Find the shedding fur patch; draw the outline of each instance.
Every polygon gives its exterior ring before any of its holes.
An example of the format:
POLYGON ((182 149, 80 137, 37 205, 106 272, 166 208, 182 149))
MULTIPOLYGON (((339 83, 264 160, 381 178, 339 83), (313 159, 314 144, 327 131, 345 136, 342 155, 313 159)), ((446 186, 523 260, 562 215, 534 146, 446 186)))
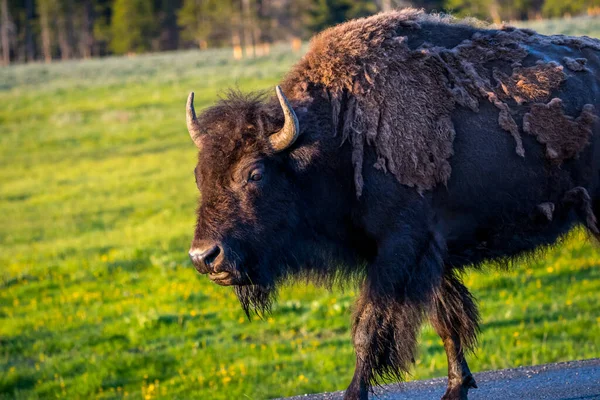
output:
POLYGON ((498 82, 499 88, 504 96, 512 98, 519 104, 536 101, 537 102, 547 101, 553 90, 557 89, 565 79, 565 75, 562 66, 555 62, 547 62, 539 61, 535 66, 526 68, 518 66, 513 69, 511 77, 496 69, 494 71, 494 77, 498 82))
POLYGON ((585 105, 579 117, 575 118, 565 115, 563 111, 562 102, 559 98, 554 98, 547 104, 533 104, 529 113, 525 114, 523 121, 523 130, 527 133, 534 135, 538 141, 546 146, 546 155, 550 160, 556 164, 561 164, 564 160, 572 158, 576 156, 588 145, 592 134, 592 126, 596 118, 593 105, 589 104, 585 105))
POLYGON ((529 38, 529 33, 509 28, 505 30, 488 35, 479 32, 475 33, 470 40, 466 40, 452 49, 432 49, 438 51, 449 80, 449 85, 457 103, 478 112, 479 98, 486 99, 499 110, 498 123, 501 128, 509 132, 514 138, 516 145, 516 153, 521 156, 525 155, 519 128, 511 114, 509 106, 499 98, 498 90, 491 83, 489 78, 490 72, 485 64, 495 61, 505 62, 516 65, 527 56, 527 52, 520 42, 529 38))
MULTIPOLYGON (((497 30, 484 30, 471 23, 445 16, 429 15, 414 9, 405 9, 351 21, 326 30, 314 38, 306 55, 292 70, 282 84, 286 93, 298 103, 321 95, 331 106, 334 133, 352 144, 352 160, 357 197, 362 195, 364 151, 370 145, 377 155, 374 167, 393 174, 400 183, 416 188, 421 192, 446 183, 452 173, 449 160, 453 153, 454 127, 450 116, 457 105, 477 112, 481 101, 488 101, 498 109, 498 125, 514 137, 516 154, 525 156, 520 129, 513 115, 518 114, 508 103, 543 102, 548 100, 565 79, 563 68, 559 63, 542 61, 532 66, 521 65, 534 46, 559 44, 579 48, 600 46, 599 42, 589 38, 572 38, 561 36, 541 36, 532 31, 507 27, 497 30), (429 31, 435 25, 460 25, 465 39, 450 48, 425 42, 418 48, 408 47, 409 37, 418 37, 424 25, 429 31)), ((535 115, 544 111, 533 110, 530 117, 529 130, 550 146, 550 153, 556 152, 560 160, 567 158, 574 150, 553 147, 564 142, 579 142, 578 138, 565 139, 543 134, 535 115)), ((581 134, 588 126, 588 111, 583 110, 582 120, 552 119, 581 134)))
POLYGON ((571 70, 576 72, 585 71, 588 69, 585 66, 587 62, 587 58, 578 58, 574 59, 569 57, 564 57, 563 60, 564 64, 571 70))
POLYGON ((553 219, 554 211, 555 211, 555 207, 554 203, 550 202, 544 202, 546 203, 542 203, 537 206, 537 211, 550 223, 553 219))
POLYGON ((407 9, 402 11, 387 13, 364 19, 354 20, 323 32, 313 40, 311 49, 288 77, 289 86, 298 98, 302 98, 299 82, 308 81, 325 89, 332 106, 332 119, 344 141, 349 140, 353 147, 352 158, 355 174, 356 196, 362 195, 363 183, 362 173, 365 145, 372 145, 378 154, 375 167, 391 173, 402 183, 422 190, 433 188, 438 182, 447 182, 451 170, 448 160, 452 154, 454 131, 450 116, 455 101, 446 88, 443 68, 420 51, 412 51, 407 44, 407 38, 396 33, 400 29, 409 31, 420 30, 419 23, 424 14, 414 9, 407 9))
POLYGON ((561 35, 555 35, 549 37, 552 44, 574 47, 578 49, 590 48, 591 49, 600 51, 600 40, 586 36, 578 37, 573 37, 561 35))

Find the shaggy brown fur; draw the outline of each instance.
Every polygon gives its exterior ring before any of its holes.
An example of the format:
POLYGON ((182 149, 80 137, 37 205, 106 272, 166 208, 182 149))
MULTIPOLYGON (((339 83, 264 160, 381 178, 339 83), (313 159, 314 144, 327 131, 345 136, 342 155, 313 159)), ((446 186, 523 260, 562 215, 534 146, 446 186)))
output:
MULTIPOLYGON (((423 21, 449 22, 453 20, 430 16, 413 9, 408 9, 350 22, 325 31, 313 40, 311 50, 289 75, 284 87, 298 98, 303 97, 307 82, 324 88, 332 103, 334 125, 342 119, 341 136, 351 141, 354 147, 353 158, 357 196, 363 192, 362 165, 365 144, 373 145, 377 153, 376 167, 391 173, 402 183, 424 191, 448 180, 451 170, 448 160, 452 153, 454 131, 450 116, 456 102, 476 108, 477 102, 472 94, 456 80, 450 89, 446 76, 451 70, 440 56, 442 49, 432 48, 409 49, 406 36, 401 36, 400 32, 420 29, 419 23, 423 21), (343 105, 345 94, 349 100, 343 105)), ((488 43, 486 48, 481 46, 486 39, 480 38, 478 46, 463 45, 456 49, 455 65, 473 80, 478 79, 473 85, 485 86, 474 66, 467 65, 466 60, 482 63, 496 57, 522 58, 527 54, 522 50, 515 50, 521 57, 512 57, 512 49, 494 48, 488 43)), ((518 135, 515 125, 507 128, 518 135)), ((502 117, 508 118, 506 109, 502 117)), ((483 88, 479 94, 486 93, 483 88)))
POLYGON ((578 72, 588 70, 585 66, 587 62, 587 58, 578 58, 574 59, 569 57, 565 57, 564 56, 563 61, 567 67, 568 68, 573 71, 578 72))
POLYGON ((440 287, 435 290, 430 312, 430 322, 442 340, 448 361, 448 388, 442 399, 452 399, 461 398, 454 392, 469 391, 464 388, 476 388, 477 386, 465 358, 465 353, 474 349, 477 341, 477 335, 479 331, 479 315, 475 300, 459 278, 451 271, 446 271, 444 278, 440 287))
POLYGON ((296 98, 302 98, 305 81, 325 89, 332 102, 334 127, 340 119, 344 121, 339 132, 344 139, 349 139, 354 147, 353 158, 357 196, 363 192, 362 165, 365 144, 374 145, 378 158, 376 164, 378 168, 391 172, 401 183, 427 190, 450 177, 448 158, 452 155, 452 143, 454 136, 450 115, 455 102, 446 89, 441 66, 423 53, 409 49, 406 38, 397 34, 398 30, 419 30, 418 20, 424 16, 420 11, 410 10, 379 15, 371 18, 356 20, 325 31, 313 40, 311 49, 290 74, 283 88, 294 94, 296 98), (345 93, 349 99, 344 102, 345 93))
POLYGON ((497 80, 504 95, 512 98, 519 104, 526 102, 540 102, 547 101, 553 91, 558 88, 565 79, 565 75, 562 66, 555 62, 544 63, 540 61, 535 66, 526 68, 520 67, 515 67, 510 77, 499 70, 494 70, 494 78, 497 80))
POLYGON ((388 378, 400 380, 404 378, 404 374, 417 357, 416 343, 425 314, 422 308, 392 302, 388 305, 389 309, 384 309, 375 306, 368 296, 361 296, 357 301, 353 318, 352 337, 358 355, 362 356, 362 362, 375 368, 365 372, 368 376, 368 381, 378 385, 382 379, 388 378), (373 342, 386 344, 393 350, 383 353, 370 352, 369 347, 373 342), (397 365, 405 367, 401 371, 393 367, 397 365), (411 348, 405 349, 406 343, 411 343, 411 348))
MULTIPOLYGON (((332 106, 334 133, 352 142, 356 192, 359 197, 363 189, 362 175, 365 145, 373 146, 377 155, 375 167, 392 173, 401 184, 417 187, 419 191, 428 190, 441 183, 446 183, 451 173, 449 159, 453 153, 454 128, 451 119, 452 112, 457 105, 478 111, 480 99, 487 100, 499 110, 498 125, 514 137, 517 155, 525 155, 519 128, 508 100, 518 103, 547 101, 565 79, 563 67, 555 62, 539 62, 533 66, 520 65, 530 53, 527 44, 557 42, 567 46, 592 47, 597 43, 591 39, 573 39, 559 36, 543 37, 531 31, 505 27, 501 30, 478 31, 452 48, 431 45, 426 42, 414 49, 409 46, 409 37, 422 29, 422 24, 467 24, 454 18, 428 15, 412 8, 348 22, 325 31, 313 39, 310 50, 288 75, 283 84, 284 89, 298 104, 309 100, 319 89, 332 106)), ((559 152, 571 154, 568 150, 559 152)))
POLYGON ((477 345, 477 334, 479 331, 479 323, 480 317, 475 304, 476 302, 472 295, 463 284, 460 278, 451 273, 446 273, 441 286, 434 291, 434 300, 431 305, 430 320, 436 331, 442 336, 450 336, 457 333, 462 347, 466 352, 471 350, 477 345))
POLYGON ((534 135, 538 141, 546 146, 546 156, 556 164, 561 164, 564 160, 569 159, 574 157, 588 145, 592 132, 592 125, 595 120, 594 107, 590 104, 585 105, 579 117, 575 119, 564 114, 561 100, 557 98, 553 98, 548 104, 533 104, 530 112, 525 115, 523 119, 523 130, 527 133, 534 135))

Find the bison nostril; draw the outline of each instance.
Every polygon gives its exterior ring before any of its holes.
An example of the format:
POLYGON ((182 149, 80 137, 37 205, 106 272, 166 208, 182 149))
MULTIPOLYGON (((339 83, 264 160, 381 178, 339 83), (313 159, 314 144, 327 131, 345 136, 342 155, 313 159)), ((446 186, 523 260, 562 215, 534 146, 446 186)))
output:
POLYGON ((214 245, 213 247, 203 252, 200 257, 204 263, 208 265, 212 264, 219 255, 221 253, 221 249, 218 245, 214 245))
POLYGON ((200 273, 205 273, 211 272, 212 265, 220 254, 222 250, 219 245, 213 244, 209 244, 206 246, 202 246, 194 248, 189 252, 190 257, 193 263, 200 273))

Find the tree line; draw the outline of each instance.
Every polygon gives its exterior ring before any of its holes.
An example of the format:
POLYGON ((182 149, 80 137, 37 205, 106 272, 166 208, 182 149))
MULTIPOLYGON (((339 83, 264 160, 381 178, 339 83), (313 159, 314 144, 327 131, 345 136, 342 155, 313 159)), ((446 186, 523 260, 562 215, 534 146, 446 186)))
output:
POLYGON ((270 43, 283 40, 294 40, 298 42, 329 26, 351 19, 398 7, 414 6, 436 11, 452 12, 458 15, 469 15, 493 21, 559 16, 600 10, 600 0, 348 0, 41 0, 0 0, 0 44, 2 63, 62 60, 117 54, 124 54, 171 50, 185 48, 201 48, 231 46, 238 55, 259 55, 267 51, 270 43))

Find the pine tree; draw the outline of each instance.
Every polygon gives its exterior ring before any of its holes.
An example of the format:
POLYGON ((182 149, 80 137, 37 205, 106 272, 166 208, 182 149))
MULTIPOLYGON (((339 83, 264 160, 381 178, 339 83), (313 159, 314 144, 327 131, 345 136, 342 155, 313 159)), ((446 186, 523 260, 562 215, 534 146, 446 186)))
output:
POLYGON ((179 30, 177 24, 176 10, 182 5, 176 0, 160 0, 160 5, 156 13, 159 23, 160 28, 159 41, 160 50, 173 50, 177 48, 179 30))
POLYGON ((7 0, 0 0, 0 43, 2 50, 2 60, 5 65, 7 65, 10 63, 11 43, 11 33, 13 25, 9 11, 7 0))
POLYGON ((110 47, 113 52, 117 54, 123 54, 131 52, 143 52, 151 49, 151 42, 154 35, 154 23, 153 6, 152 2, 145 0, 115 0, 113 7, 113 11, 111 25, 111 36, 110 47))
POLYGON ((57 4, 57 18, 56 22, 58 42, 61 57, 64 61, 73 57, 73 4, 72 0, 54 0, 57 4))
POLYGON ((223 0, 184 0, 182 8, 177 13, 177 24, 182 29, 181 36, 185 41, 194 42, 201 48, 205 48, 211 45, 220 45, 228 43, 230 32, 232 28, 229 23, 232 13, 232 2, 223 0))
POLYGON ((34 5, 33 0, 26 0, 26 23, 25 27, 26 31, 26 43, 25 41, 27 60, 30 61, 35 61, 35 44, 32 23, 34 19, 34 5))
POLYGON ((600 0, 576 0, 568 1, 550 0, 546 0, 543 5, 542 10, 543 15, 547 17, 560 17, 566 14, 571 15, 575 15, 583 13, 588 9, 591 9, 600 7, 600 0))
POLYGON ((370 15, 378 11, 377 5, 373 1, 333 0, 312 0, 312 1, 306 13, 306 26, 310 33, 318 32, 326 28, 346 21, 350 19, 362 17, 370 15))
POLYGON ((50 63, 53 57, 54 41, 54 37, 55 33, 53 27, 53 21, 55 21, 57 12, 56 2, 52 0, 39 0, 38 6, 40 30, 41 34, 42 52, 45 62, 50 63))
POLYGON ((94 18, 92 31, 93 41, 93 48, 92 53, 95 55, 103 55, 110 54, 111 25, 110 25, 112 13, 112 1, 106 0, 93 0, 94 3, 93 8, 93 12, 94 18))
POLYGON ((84 0, 79 2, 76 9, 76 22, 74 27, 76 31, 77 45, 80 57, 85 58, 90 58, 92 55, 94 44, 93 30, 94 18, 92 0, 84 0))

